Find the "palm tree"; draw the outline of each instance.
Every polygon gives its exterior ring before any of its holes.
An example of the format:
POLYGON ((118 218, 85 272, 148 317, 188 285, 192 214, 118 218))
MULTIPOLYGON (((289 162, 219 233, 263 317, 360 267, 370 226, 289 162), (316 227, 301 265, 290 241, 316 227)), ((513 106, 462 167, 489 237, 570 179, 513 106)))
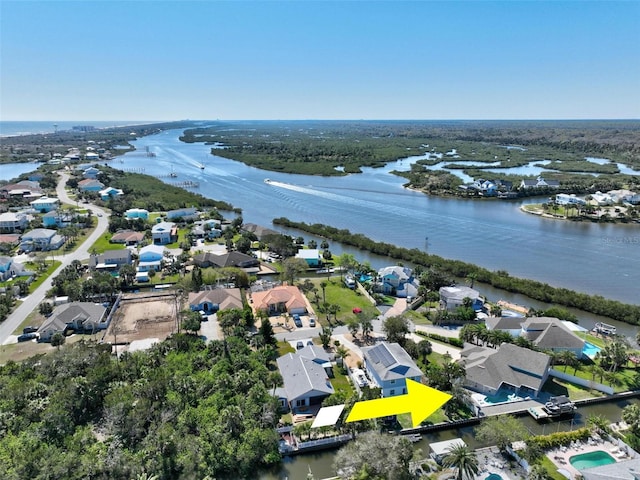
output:
POLYGON ((373 330, 372 320, 368 318, 363 316, 361 320, 360 321, 360 326, 362 330, 362 334, 363 338, 364 339, 368 338, 373 330))
POLYGON ((443 460, 443 465, 446 467, 456 469, 456 480, 464 480, 464 478, 472 479, 479 471, 478 459, 473 451, 466 445, 457 444, 450 447, 449 448, 447 453, 443 460))
POLYGON ((628 424, 632 432, 636 435, 640 432, 640 407, 636 404, 631 404, 623 408, 622 414, 622 418, 624 422, 628 424))

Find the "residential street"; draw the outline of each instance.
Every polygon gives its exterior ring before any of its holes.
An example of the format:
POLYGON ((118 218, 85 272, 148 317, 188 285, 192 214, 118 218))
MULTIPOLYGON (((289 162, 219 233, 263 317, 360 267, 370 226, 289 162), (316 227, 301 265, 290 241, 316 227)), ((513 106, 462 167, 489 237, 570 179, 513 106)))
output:
MULTIPOLYGON (((12 334, 26 317, 44 300, 46 293, 52 286, 52 281, 55 276, 59 274, 61 270, 75 260, 83 260, 89 258, 89 249, 93 244, 108 228, 108 215, 106 211, 92 204, 86 204, 83 206, 93 211, 93 215, 100 214, 97 218, 97 226, 89 236, 75 251, 68 254, 60 255, 56 255, 56 260, 61 260, 62 262, 58 269, 41 284, 33 293, 26 297, 20 299, 23 303, 16 308, 8 318, 0 324, 0 344, 10 343, 16 341, 12 334)), ((64 186, 69 177, 67 173, 60 173, 61 178, 56 190, 60 202, 70 204, 75 206, 76 202, 70 199, 65 190, 64 186)))

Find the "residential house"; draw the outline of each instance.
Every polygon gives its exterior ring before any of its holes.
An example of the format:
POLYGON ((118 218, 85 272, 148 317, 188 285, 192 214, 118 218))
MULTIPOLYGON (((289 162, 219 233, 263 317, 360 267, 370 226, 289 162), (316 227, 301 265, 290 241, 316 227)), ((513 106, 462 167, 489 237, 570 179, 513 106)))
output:
POLYGON ((493 196, 497 195, 498 185, 492 181, 480 178, 469 184, 462 185, 459 187, 461 190, 474 191, 478 193, 483 196, 493 196))
POLYGON ((208 314, 222 310, 237 309, 243 309, 243 305, 241 292, 239 288, 215 288, 215 289, 189 293, 188 301, 190 309, 194 311, 203 311, 208 314))
POLYGON ((100 197, 103 201, 107 201, 112 198, 115 198, 124 194, 123 190, 112 187, 107 187, 99 191, 99 195, 100 197))
POLYGON ((103 189, 105 185, 96 179, 88 178, 78 182, 78 189, 82 191, 88 192, 98 192, 103 189))
POLYGON ((168 220, 178 219, 182 219, 183 221, 194 220, 198 219, 199 217, 197 210, 194 206, 189 208, 184 208, 173 210, 167 211, 166 216, 168 220))
POLYGON ((450 454, 452 448, 459 447, 467 447, 466 443, 460 438, 456 438, 454 439, 448 440, 432 443, 429 444, 430 456, 435 461, 441 466, 445 457, 450 454))
POLYGON ((281 235, 281 233, 275 230, 255 224, 251 223, 247 223, 242 225, 242 230, 250 233, 254 233, 258 239, 262 240, 264 236, 275 235, 281 235))
POLYGON ((555 203, 559 205, 586 205, 586 200, 580 197, 578 197, 574 194, 564 194, 562 193, 555 196, 555 203))
POLYGON ((95 152, 93 151, 89 151, 85 153, 85 160, 92 163, 95 162, 99 161, 100 159, 99 155, 95 152))
POLYGON ((465 368, 465 386, 469 388, 488 395, 494 395, 500 388, 513 392, 522 397, 537 397, 548 377, 551 363, 551 359, 548 355, 512 344, 504 343, 496 349, 467 344, 461 353, 461 361, 465 368))
POLYGON ((99 174, 101 173, 100 170, 93 166, 88 168, 83 171, 83 177, 86 179, 96 179, 99 174))
POLYGON ((320 361, 320 352, 315 351, 320 347, 307 347, 295 353, 289 353, 277 359, 278 368, 282 377, 288 405, 292 412, 297 413, 308 410, 310 406, 321 405, 323 400, 335 392, 324 364, 328 363, 323 357, 320 361))
POLYGON ((94 270, 108 270, 112 271, 119 270, 122 265, 132 265, 132 257, 131 250, 127 249, 120 249, 118 250, 107 250, 101 254, 92 254, 89 259, 89 267, 94 270))
POLYGON ((125 211, 124 216, 128 219, 139 219, 148 220, 149 216, 149 214, 148 210, 143 209, 139 208, 133 208, 125 211))
POLYGON ((136 245, 143 240, 145 235, 144 232, 138 232, 130 230, 122 230, 115 233, 110 240, 110 243, 115 243, 124 244, 128 246, 136 245))
POLYGON ((38 181, 24 180, 13 184, 8 184, 0 187, 0 198, 32 197, 43 196, 43 191, 40 187, 38 181))
POLYGON ((613 454, 619 458, 613 463, 585 468, 579 469, 579 475, 585 480, 640 480, 640 456, 637 455, 636 452, 624 446, 624 451, 613 454))
POLYGON ((581 338, 564 324, 564 322, 556 318, 550 317, 531 317, 524 320, 520 336, 527 338, 540 350, 547 350, 559 352, 568 350, 574 353, 578 359, 582 358, 585 344, 585 340, 581 338))
POLYGON ((520 336, 522 329, 522 324, 526 319, 523 317, 518 317, 511 316, 507 317, 488 317, 485 319, 485 323, 487 330, 495 330, 509 333, 513 338, 520 336))
POLYGON ((62 236, 58 235, 56 231, 51 229, 37 228, 39 229, 34 229, 22 235, 20 246, 20 249, 26 252, 37 251, 48 251, 58 249, 63 245, 65 240, 62 236))
POLYGON ((157 271, 161 270, 165 251, 167 251, 165 247, 160 245, 148 245, 139 250, 138 272, 147 272, 152 269, 157 272, 157 271))
POLYGON ((614 199, 611 194, 607 193, 603 193, 599 191, 591 194, 591 200, 601 206, 610 205, 616 203, 614 199))
POLYGON ((322 257, 319 249, 301 249, 296 253, 295 257, 304 260, 309 268, 316 268, 322 266, 322 257))
POLYGON ((256 311, 260 310, 264 310, 270 315, 276 315, 284 313, 295 314, 303 314, 307 312, 307 303, 305 297, 296 286, 281 285, 265 291, 253 292, 251 296, 253 307, 256 311))
POLYGON ((0 244, 6 244, 12 247, 17 246, 20 242, 20 235, 18 234, 0 234, 0 244))
POLYGON ((382 293, 396 296, 400 298, 415 297, 417 296, 419 281, 413 277, 412 271, 409 267, 393 266, 390 266, 379 269, 378 273, 378 282, 377 289, 382 293))
POLYGON ((205 238, 211 240, 215 239, 220 237, 222 233, 218 227, 219 223, 213 220, 207 220, 203 221, 199 221, 195 222, 191 232, 192 235, 197 238, 205 238))
POLYGON ((466 286, 452 286, 448 287, 442 287, 439 289, 440 301, 442 308, 452 311, 459 307, 464 305, 465 299, 468 298, 471 300, 471 307, 476 311, 481 310, 483 306, 484 302, 478 291, 466 286))
POLYGON ((31 207, 35 210, 41 213, 46 213, 57 209, 59 205, 59 201, 57 198, 43 197, 36 200, 30 202, 31 207))
POLYGON ((12 233, 18 231, 23 231, 28 225, 29 221, 29 217, 23 213, 6 212, 1 214, 0 215, 0 232, 7 233, 12 233))
POLYGON ((420 383, 423 375, 422 372, 404 349, 397 343, 389 343, 383 341, 371 347, 366 347, 362 348, 364 363, 364 368, 372 382, 381 389, 381 397, 386 397, 407 394, 406 379, 410 379, 420 383))
POLYGON ((532 188, 541 188, 545 187, 550 188, 557 188, 561 185, 558 180, 546 180, 542 177, 538 177, 534 180, 528 179, 523 179, 521 182, 520 187, 525 189, 532 188))
POLYGON ((89 333, 104 329, 108 326, 107 322, 106 309, 103 305, 87 302, 74 302, 57 306, 52 313, 38 330, 40 342, 50 342, 55 333, 59 333, 66 334, 69 329, 79 333, 89 333))
POLYGON ((224 254, 215 254, 211 252, 202 253, 194 256, 192 262, 202 268, 212 267, 217 268, 233 267, 240 268, 249 273, 257 273, 259 270, 260 261, 254 257, 235 251, 224 254))
POLYGON ((151 231, 152 235, 153 243, 157 245, 165 245, 177 241, 178 237, 178 233, 177 224, 170 222, 161 222, 153 226, 151 231))
POLYGON ((607 193, 614 199, 615 203, 628 203, 636 205, 640 203, 640 194, 629 190, 623 189, 618 190, 612 190, 607 193))
POLYGON ((0 281, 5 281, 19 274, 24 271, 24 266, 20 263, 14 261, 12 257, 6 256, 0 256, 0 281))
POLYGON ((56 210, 47 213, 43 215, 42 220, 44 227, 64 227, 69 225, 73 222, 74 218, 73 214, 67 211, 56 210))

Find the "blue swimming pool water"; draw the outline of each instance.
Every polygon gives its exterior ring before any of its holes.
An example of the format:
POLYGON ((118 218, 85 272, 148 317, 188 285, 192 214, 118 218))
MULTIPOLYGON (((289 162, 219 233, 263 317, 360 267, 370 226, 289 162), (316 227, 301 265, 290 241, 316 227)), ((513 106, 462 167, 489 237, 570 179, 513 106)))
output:
POLYGON ((601 450, 590 452, 573 456, 569 460, 572 466, 578 470, 590 468, 609 464, 617 462, 614 458, 606 452, 601 450))
POLYGON ((492 473, 486 477, 485 480, 503 480, 502 477, 498 474, 492 473))
POLYGON ((598 347, 588 342, 585 342, 585 344, 583 348, 583 354, 589 357, 590 358, 594 357, 601 349, 598 347))
POLYGON ((484 401, 489 404, 497 404, 514 401, 515 394, 507 391, 499 390, 495 395, 485 396, 484 401))

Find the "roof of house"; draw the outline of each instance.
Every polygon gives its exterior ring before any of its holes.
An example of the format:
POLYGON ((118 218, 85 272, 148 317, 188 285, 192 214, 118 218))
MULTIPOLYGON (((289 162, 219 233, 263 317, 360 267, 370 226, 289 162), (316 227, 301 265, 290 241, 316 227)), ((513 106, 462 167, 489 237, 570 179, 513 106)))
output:
POLYGON ((285 303, 288 311, 302 308, 306 309, 306 302, 304 296, 296 286, 289 286, 281 285, 265 291, 252 293, 251 297, 255 308, 264 310, 269 308, 270 305, 285 303))
POLYGON ((56 330, 64 330, 67 325, 77 320, 81 320, 83 324, 87 322, 93 322, 98 323, 103 317, 106 311, 105 307, 101 305, 88 302, 74 302, 57 306, 53 311, 51 316, 44 321, 43 325, 37 330, 40 332, 46 331, 52 327, 56 330))
POLYGON ((53 237, 57 234, 56 230, 40 228, 37 228, 23 234, 22 238, 23 240, 36 239, 49 239, 53 237))
POLYGON ((497 349, 466 344, 461 354, 466 370, 466 378, 468 382, 489 387, 495 390, 505 383, 517 387, 526 386, 536 391, 542 387, 544 377, 550 365, 551 360, 548 355, 505 342, 497 349))
POLYGON ((242 309, 243 305, 241 293, 240 289, 236 288, 224 289, 226 288, 215 288, 217 289, 208 290, 195 293, 193 292, 189 293, 189 305, 198 305, 207 302, 219 305, 219 310, 238 309, 242 309))
POLYGON ((20 239, 20 235, 18 234, 0 234, 0 243, 7 243, 11 244, 18 243, 20 239))
POLYGON ((144 247, 140 249, 139 253, 139 257, 147 253, 154 253, 163 256, 166 249, 164 246, 151 244, 144 247))
POLYGON ((523 322, 522 327, 523 331, 526 332, 524 336, 534 343, 538 348, 545 349, 561 348, 580 349, 584 346, 584 340, 577 336, 574 332, 567 328, 561 320, 551 317, 529 317, 523 322))
POLYGON ((78 186, 82 188, 85 188, 91 186, 99 186, 100 188, 104 187, 104 184, 97 180, 96 179, 88 178, 89 179, 85 179, 78 182, 78 186))
POLYGON ((194 256, 194 263, 201 265, 209 263, 221 268, 224 267, 237 267, 244 268, 259 265, 259 260, 249 255, 235 251, 223 254, 216 254, 209 252, 202 253, 194 256))
POLYGON ((462 301, 466 297, 473 299, 479 298, 480 294, 478 291, 466 286, 452 286, 448 287, 441 287, 439 290, 440 295, 448 299, 449 301, 454 300, 462 301))
POLYGON ((155 233, 161 233, 169 231, 172 231, 175 227, 176 229, 176 224, 172 222, 163 222, 153 225, 152 230, 152 234, 155 233))
POLYGON ((308 396, 330 395, 334 393, 333 387, 324 368, 313 360, 297 353, 289 353, 278 358, 277 361, 278 367, 283 379, 284 387, 289 401, 308 396))
POLYGON ((310 259, 315 260, 320 258, 321 257, 320 250, 318 249, 301 249, 296 253, 295 257, 297 258, 306 259, 310 259))
POLYGON ((124 193, 122 189, 115 188, 113 187, 106 187, 105 189, 98 191, 101 196, 114 194, 119 195, 123 195, 124 193))
POLYGON ((280 232, 272 229, 255 224, 251 223, 247 223, 242 225, 242 230, 253 233, 261 240, 263 236, 270 235, 280 235, 280 232))
POLYGON ((0 264, 3 265, 7 264, 13 261, 13 258, 11 257, 2 255, 1 257, 0 255, 0 264))
POLYGON ((520 329, 525 319, 524 317, 488 317, 484 320, 488 330, 513 330, 520 329))
POLYGON ((59 202, 58 198, 48 197, 43 197, 41 198, 40 198, 30 202, 31 205, 34 205, 47 204, 59 202))
POLYGON ((407 281, 412 276, 412 272, 410 268, 406 267, 396 266, 388 266, 382 268, 378 270, 378 276, 380 277, 393 276, 398 277, 400 281, 407 281))
POLYGON ((144 237, 144 232, 126 231, 119 231, 112 236, 111 241, 115 243, 122 242, 130 242, 134 241, 137 242, 141 241, 144 237))
POLYGON ((380 379, 385 380, 404 379, 402 378, 422 376, 422 372, 404 349, 397 343, 381 342, 375 346, 362 348, 363 355, 367 363, 368 368, 374 369, 380 379))
POLYGON ((451 448, 458 445, 462 446, 466 446, 466 443, 460 438, 454 438, 456 439, 447 440, 428 444, 430 448, 435 455, 439 456, 443 456, 449 453, 451 448))
POLYGON ((114 263, 111 261, 124 261, 130 263, 132 258, 130 249, 119 249, 117 250, 105 250, 102 254, 96 255, 91 255, 89 261, 89 267, 95 267, 96 265, 114 263))
POLYGON ((27 220, 26 214, 22 213, 9 212, 5 212, 1 214, 0 215, 0 221, 7 222, 14 222, 23 220, 27 220))

